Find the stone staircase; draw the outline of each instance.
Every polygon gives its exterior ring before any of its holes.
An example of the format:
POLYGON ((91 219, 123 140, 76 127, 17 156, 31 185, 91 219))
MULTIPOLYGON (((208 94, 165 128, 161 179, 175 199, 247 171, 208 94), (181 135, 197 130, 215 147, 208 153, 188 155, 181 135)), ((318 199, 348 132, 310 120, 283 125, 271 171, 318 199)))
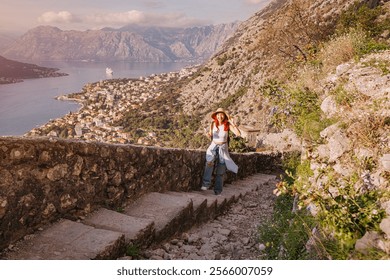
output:
POLYGON ((127 246, 135 246, 139 248, 145 248, 163 241, 194 226, 211 220, 223 213, 242 196, 247 195, 255 191, 261 192, 263 188, 273 188, 269 183, 275 181, 276 175, 257 174, 244 179, 225 185, 222 196, 215 196, 212 190, 206 191, 183 192, 149 193, 128 205, 120 212, 102 208, 92 213, 83 220, 77 222, 65 219, 60 220, 49 227, 25 238, 3 254, 2 259, 27 260, 41 260, 64 259, 72 260, 91 259, 115 259, 124 255, 127 246))

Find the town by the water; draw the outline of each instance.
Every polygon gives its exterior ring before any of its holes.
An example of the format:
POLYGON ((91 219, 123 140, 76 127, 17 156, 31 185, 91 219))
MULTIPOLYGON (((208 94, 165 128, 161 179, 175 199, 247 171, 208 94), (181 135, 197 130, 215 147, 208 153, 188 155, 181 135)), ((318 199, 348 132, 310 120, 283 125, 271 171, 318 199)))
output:
MULTIPOLYGON (((129 109, 136 110, 141 107, 143 103, 151 99, 155 99, 161 95, 163 86, 186 78, 197 72, 199 65, 184 68, 177 72, 173 72, 158 74, 153 74, 147 77, 141 77, 138 79, 116 79, 102 80, 98 82, 86 84, 81 92, 62 95, 57 97, 58 100, 79 102, 82 106, 78 112, 70 112, 61 118, 51 120, 41 127, 35 128, 28 132, 25 136, 46 136, 112 143, 119 143, 124 144, 132 142, 132 138, 128 132, 124 131, 123 127, 114 125, 117 121, 121 120, 129 109)), ((137 144, 147 145, 152 142, 158 146, 154 133, 150 132, 146 137, 139 138, 137 144)))

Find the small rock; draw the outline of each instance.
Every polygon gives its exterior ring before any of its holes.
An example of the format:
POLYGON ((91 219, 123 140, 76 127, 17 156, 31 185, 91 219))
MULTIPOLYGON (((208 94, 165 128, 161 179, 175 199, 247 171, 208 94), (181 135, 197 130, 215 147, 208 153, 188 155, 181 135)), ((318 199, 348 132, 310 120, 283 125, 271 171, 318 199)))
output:
POLYGON ((390 169, 390 154, 384 154, 380 159, 381 164, 385 170, 389 171, 390 169))
POLYGON ((260 243, 258 247, 259 251, 262 251, 266 249, 266 245, 261 243, 261 245, 260 243))
POLYGON ((386 217, 388 218, 383 219, 380 224, 380 227, 383 232, 387 235, 388 239, 390 239, 390 217, 386 217))
POLYGON ((160 257, 163 257, 166 252, 164 252, 166 251, 160 248, 155 250, 154 249, 153 254, 160 257))
POLYGON ((162 249, 166 252, 169 253, 169 252, 171 248, 170 244, 168 243, 166 243, 162 245, 162 249))
POLYGON ((177 245, 179 242, 179 240, 177 239, 173 239, 169 242, 173 245, 177 245))
POLYGON ((183 233, 181 237, 181 239, 185 241, 186 242, 188 242, 189 236, 189 234, 187 233, 183 233))
POLYGON ((188 238, 188 242, 189 244, 193 244, 197 242, 200 238, 198 235, 190 235, 188 238))
POLYGON ((380 237, 378 233, 376 232, 366 232, 364 236, 356 242, 355 247, 356 250, 364 254, 368 253, 371 249, 376 247, 377 241, 378 241, 380 237))
POLYGON ((229 229, 223 229, 219 230, 219 233, 225 236, 229 236, 231 234, 231 230, 229 229))
POLYGON ((246 237, 241 239, 241 243, 245 245, 249 244, 250 240, 250 239, 246 237))

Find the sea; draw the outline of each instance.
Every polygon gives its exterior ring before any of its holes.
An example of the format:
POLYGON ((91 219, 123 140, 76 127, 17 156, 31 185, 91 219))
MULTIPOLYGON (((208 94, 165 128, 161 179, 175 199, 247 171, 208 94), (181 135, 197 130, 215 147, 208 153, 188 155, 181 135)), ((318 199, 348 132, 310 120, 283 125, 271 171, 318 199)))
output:
POLYGON ((0 136, 19 136, 54 119, 61 117, 70 112, 75 112, 80 108, 80 104, 73 102, 56 100, 55 97, 66 94, 80 92, 85 84, 109 79, 128 78, 136 78, 148 76, 152 74, 160 74, 179 70, 191 64, 189 63, 180 62, 164 63, 152 63, 118 62, 109 63, 99 62, 35 62, 33 63, 41 66, 58 68, 60 73, 66 73, 69 75, 60 77, 33 79, 27 79, 22 82, 13 84, 0 85, 0 136), (112 75, 109 75, 105 72, 107 67, 112 69, 112 75))

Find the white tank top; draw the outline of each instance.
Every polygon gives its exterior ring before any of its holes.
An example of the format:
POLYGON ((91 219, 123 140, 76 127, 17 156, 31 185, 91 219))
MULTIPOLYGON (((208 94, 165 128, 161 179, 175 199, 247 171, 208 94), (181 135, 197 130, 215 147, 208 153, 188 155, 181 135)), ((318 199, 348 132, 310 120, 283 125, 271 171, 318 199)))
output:
POLYGON ((213 128, 212 131, 213 141, 218 142, 227 142, 228 135, 228 131, 224 131, 224 125, 221 125, 217 127, 220 129, 217 129, 215 124, 213 124, 213 128))

